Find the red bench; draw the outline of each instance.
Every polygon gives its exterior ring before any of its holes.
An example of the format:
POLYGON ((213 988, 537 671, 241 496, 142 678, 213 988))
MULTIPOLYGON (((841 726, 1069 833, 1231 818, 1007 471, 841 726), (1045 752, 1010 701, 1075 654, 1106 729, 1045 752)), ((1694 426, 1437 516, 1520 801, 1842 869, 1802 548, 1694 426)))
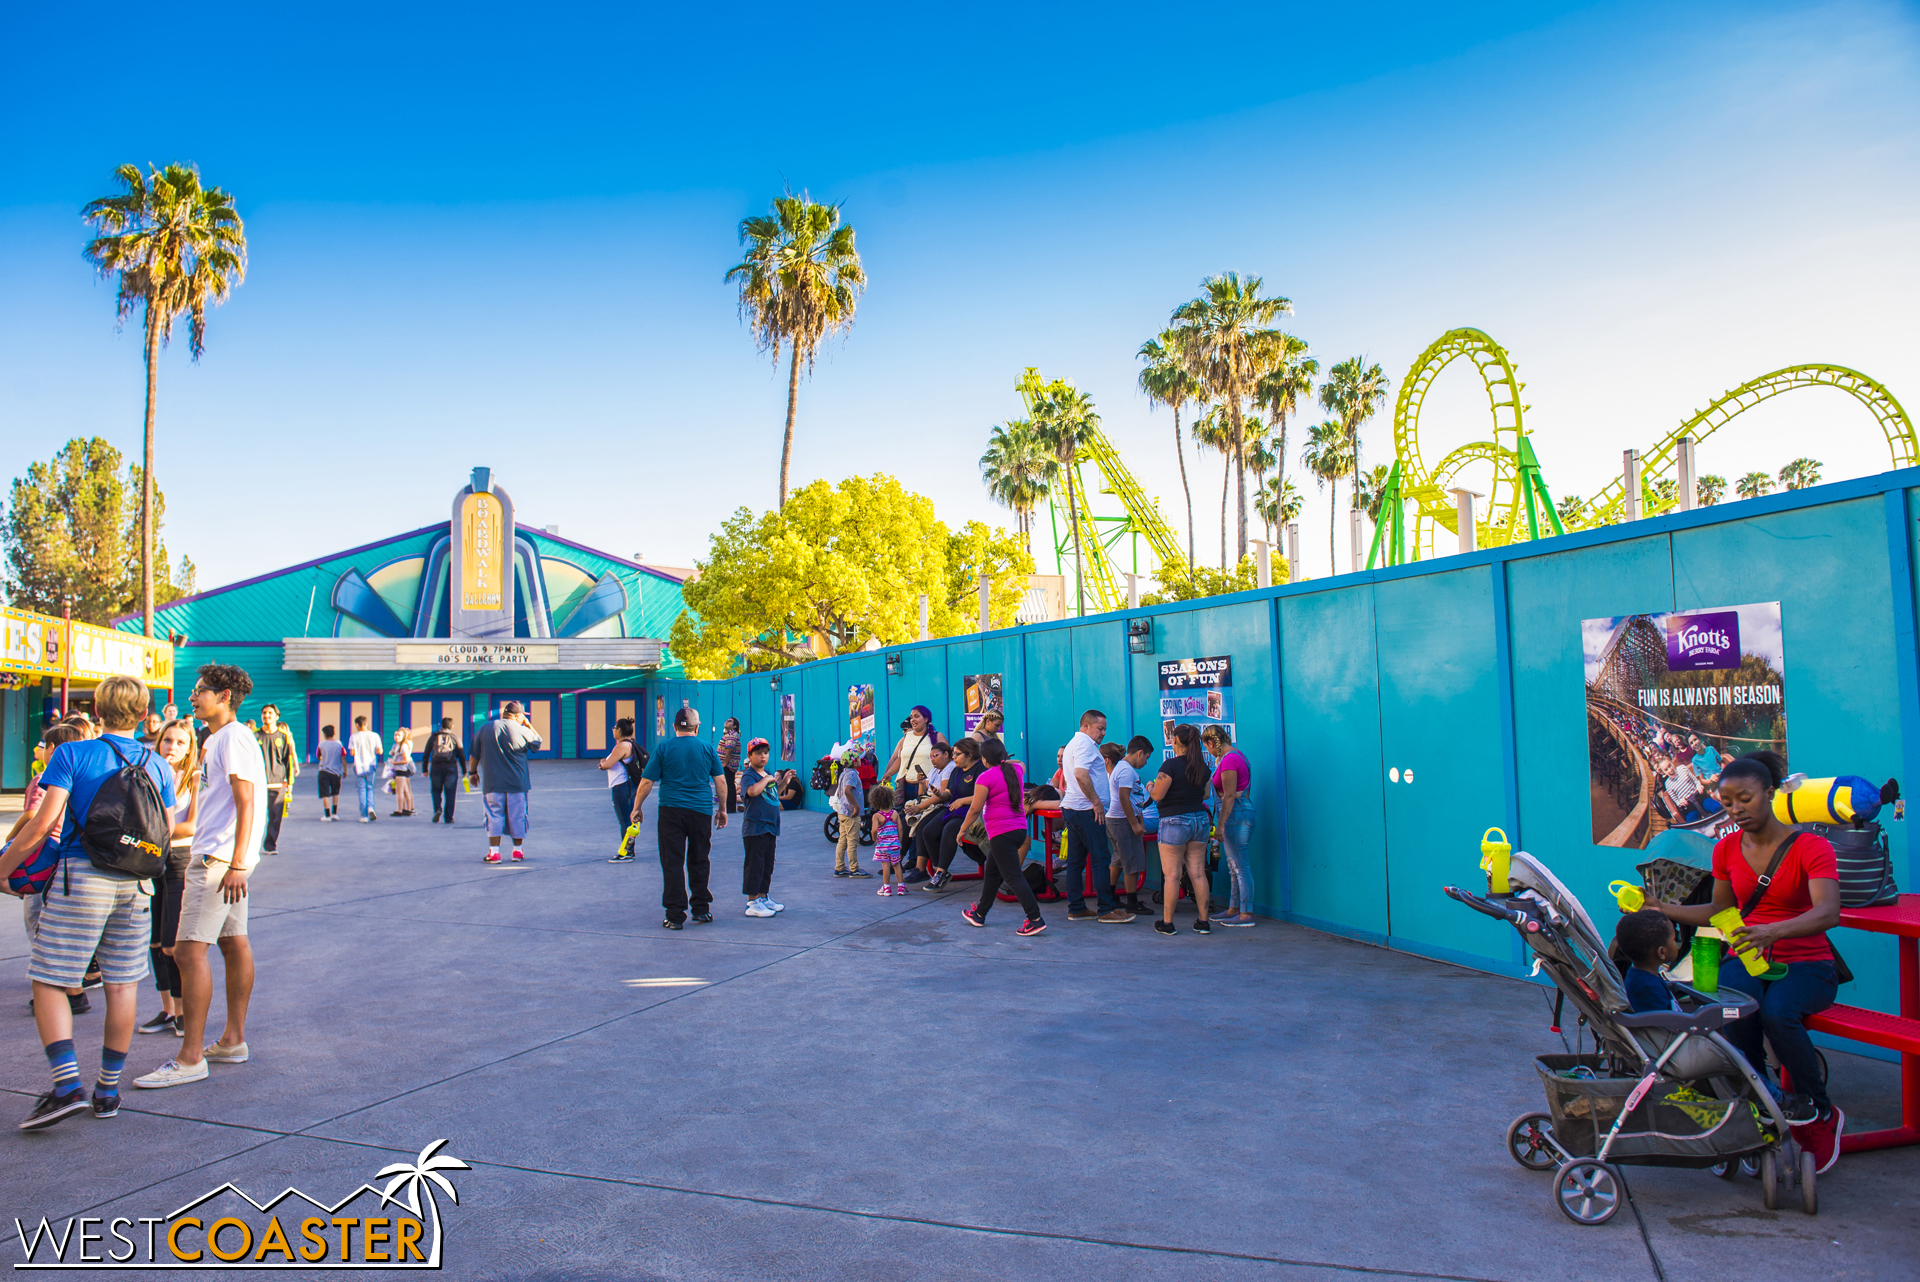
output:
POLYGON ((1805 1020, 1809 1029, 1893 1050, 1901 1054, 1902 1126, 1878 1131, 1843 1135, 1842 1152, 1862 1151, 1920 1143, 1920 894, 1902 894, 1896 904, 1877 908, 1841 909, 1842 927, 1898 935, 1899 1011, 1897 1015, 1837 1004, 1805 1020))

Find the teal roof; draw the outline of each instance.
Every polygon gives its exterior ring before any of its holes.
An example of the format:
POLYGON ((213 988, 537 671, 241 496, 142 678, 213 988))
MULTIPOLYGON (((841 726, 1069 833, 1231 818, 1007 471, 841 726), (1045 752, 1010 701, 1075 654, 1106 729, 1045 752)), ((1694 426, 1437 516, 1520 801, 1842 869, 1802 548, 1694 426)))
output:
MULTIPOLYGON (((449 531, 445 521, 172 601, 156 611, 156 633, 183 635, 195 643, 276 643, 287 637, 369 634, 357 621, 339 614, 334 607, 334 590, 342 575, 354 570, 363 579, 396 562, 425 557, 436 539, 449 531)), ((625 608, 587 635, 620 634, 665 640, 684 605, 681 581, 651 568, 530 527, 518 527, 515 534, 531 543, 540 561, 555 625, 566 619, 594 590, 597 582, 611 573, 626 596, 625 608)), ((419 573, 414 570, 410 586, 384 598, 401 621, 411 626, 419 573)), ((132 631, 142 626, 138 614, 114 619, 115 627, 132 631)), ((618 599, 619 592, 608 585, 595 600, 618 599)))

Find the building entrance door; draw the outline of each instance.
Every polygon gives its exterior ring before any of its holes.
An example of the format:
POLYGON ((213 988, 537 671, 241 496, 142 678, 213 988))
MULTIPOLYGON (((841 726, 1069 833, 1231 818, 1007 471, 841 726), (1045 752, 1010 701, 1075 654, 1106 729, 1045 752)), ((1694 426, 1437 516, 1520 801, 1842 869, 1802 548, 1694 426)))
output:
POLYGON ((423 752, 427 739, 438 730, 443 719, 451 719, 453 723, 451 732, 463 749, 467 748, 471 732, 470 697, 442 692, 423 692, 403 696, 400 701, 401 721, 410 728, 414 757, 419 758, 423 752))
POLYGON ((641 733, 637 723, 641 707, 642 691, 600 691, 579 694, 578 699, 577 740, 576 753, 582 758, 603 758, 617 740, 616 723, 623 719, 636 719, 635 736, 639 742, 641 733))
POLYGON ((508 692, 490 694, 489 715, 496 718, 501 705, 509 700, 518 701, 526 712, 534 730, 541 736, 542 748, 527 754, 530 759, 547 759, 560 757, 560 745, 557 738, 561 721, 559 695, 552 693, 527 694, 508 692))
POLYGON ((354 718, 367 717, 367 728, 385 740, 380 695, 369 692, 314 692, 308 695, 307 712, 306 761, 313 762, 323 726, 335 726, 335 738, 344 743, 352 737, 354 718))

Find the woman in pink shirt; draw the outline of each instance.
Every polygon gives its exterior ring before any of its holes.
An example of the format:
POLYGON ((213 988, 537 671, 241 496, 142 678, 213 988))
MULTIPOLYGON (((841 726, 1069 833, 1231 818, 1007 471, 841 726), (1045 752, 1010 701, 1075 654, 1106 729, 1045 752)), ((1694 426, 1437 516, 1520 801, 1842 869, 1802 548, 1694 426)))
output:
POLYGON ((974 785, 971 803, 962 824, 962 832, 977 817, 983 821, 989 842, 978 903, 963 910, 963 917, 972 926, 985 927, 985 918, 1003 882, 1012 888, 1027 916, 1015 933, 1022 936, 1036 935, 1047 929, 1036 898, 1021 870, 1020 850, 1028 832, 1021 766, 1008 758, 1004 744, 990 737, 981 746, 982 770, 974 785))
POLYGON ((1251 910, 1253 887, 1250 865, 1250 847, 1254 814, 1250 801, 1251 768, 1247 758, 1233 746, 1224 727, 1210 724, 1203 732, 1204 744, 1218 759, 1210 782, 1218 806, 1217 827, 1229 872, 1230 889, 1229 906, 1225 914, 1216 918, 1216 924, 1229 927, 1252 927, 1256 922, 1251 910))

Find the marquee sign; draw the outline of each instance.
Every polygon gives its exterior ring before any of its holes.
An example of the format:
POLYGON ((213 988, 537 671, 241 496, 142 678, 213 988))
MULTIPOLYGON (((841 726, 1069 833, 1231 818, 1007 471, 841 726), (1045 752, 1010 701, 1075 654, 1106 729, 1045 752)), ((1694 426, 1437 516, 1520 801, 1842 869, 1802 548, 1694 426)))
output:
POLYGON ((449 630, 454 639, 512 639, 515 628, 515 527, 512 501, 505 491, 493 483, 489 468, 474 468, 471 483, 456 496, 453 504, 450 537, 452 555, 449 630))

